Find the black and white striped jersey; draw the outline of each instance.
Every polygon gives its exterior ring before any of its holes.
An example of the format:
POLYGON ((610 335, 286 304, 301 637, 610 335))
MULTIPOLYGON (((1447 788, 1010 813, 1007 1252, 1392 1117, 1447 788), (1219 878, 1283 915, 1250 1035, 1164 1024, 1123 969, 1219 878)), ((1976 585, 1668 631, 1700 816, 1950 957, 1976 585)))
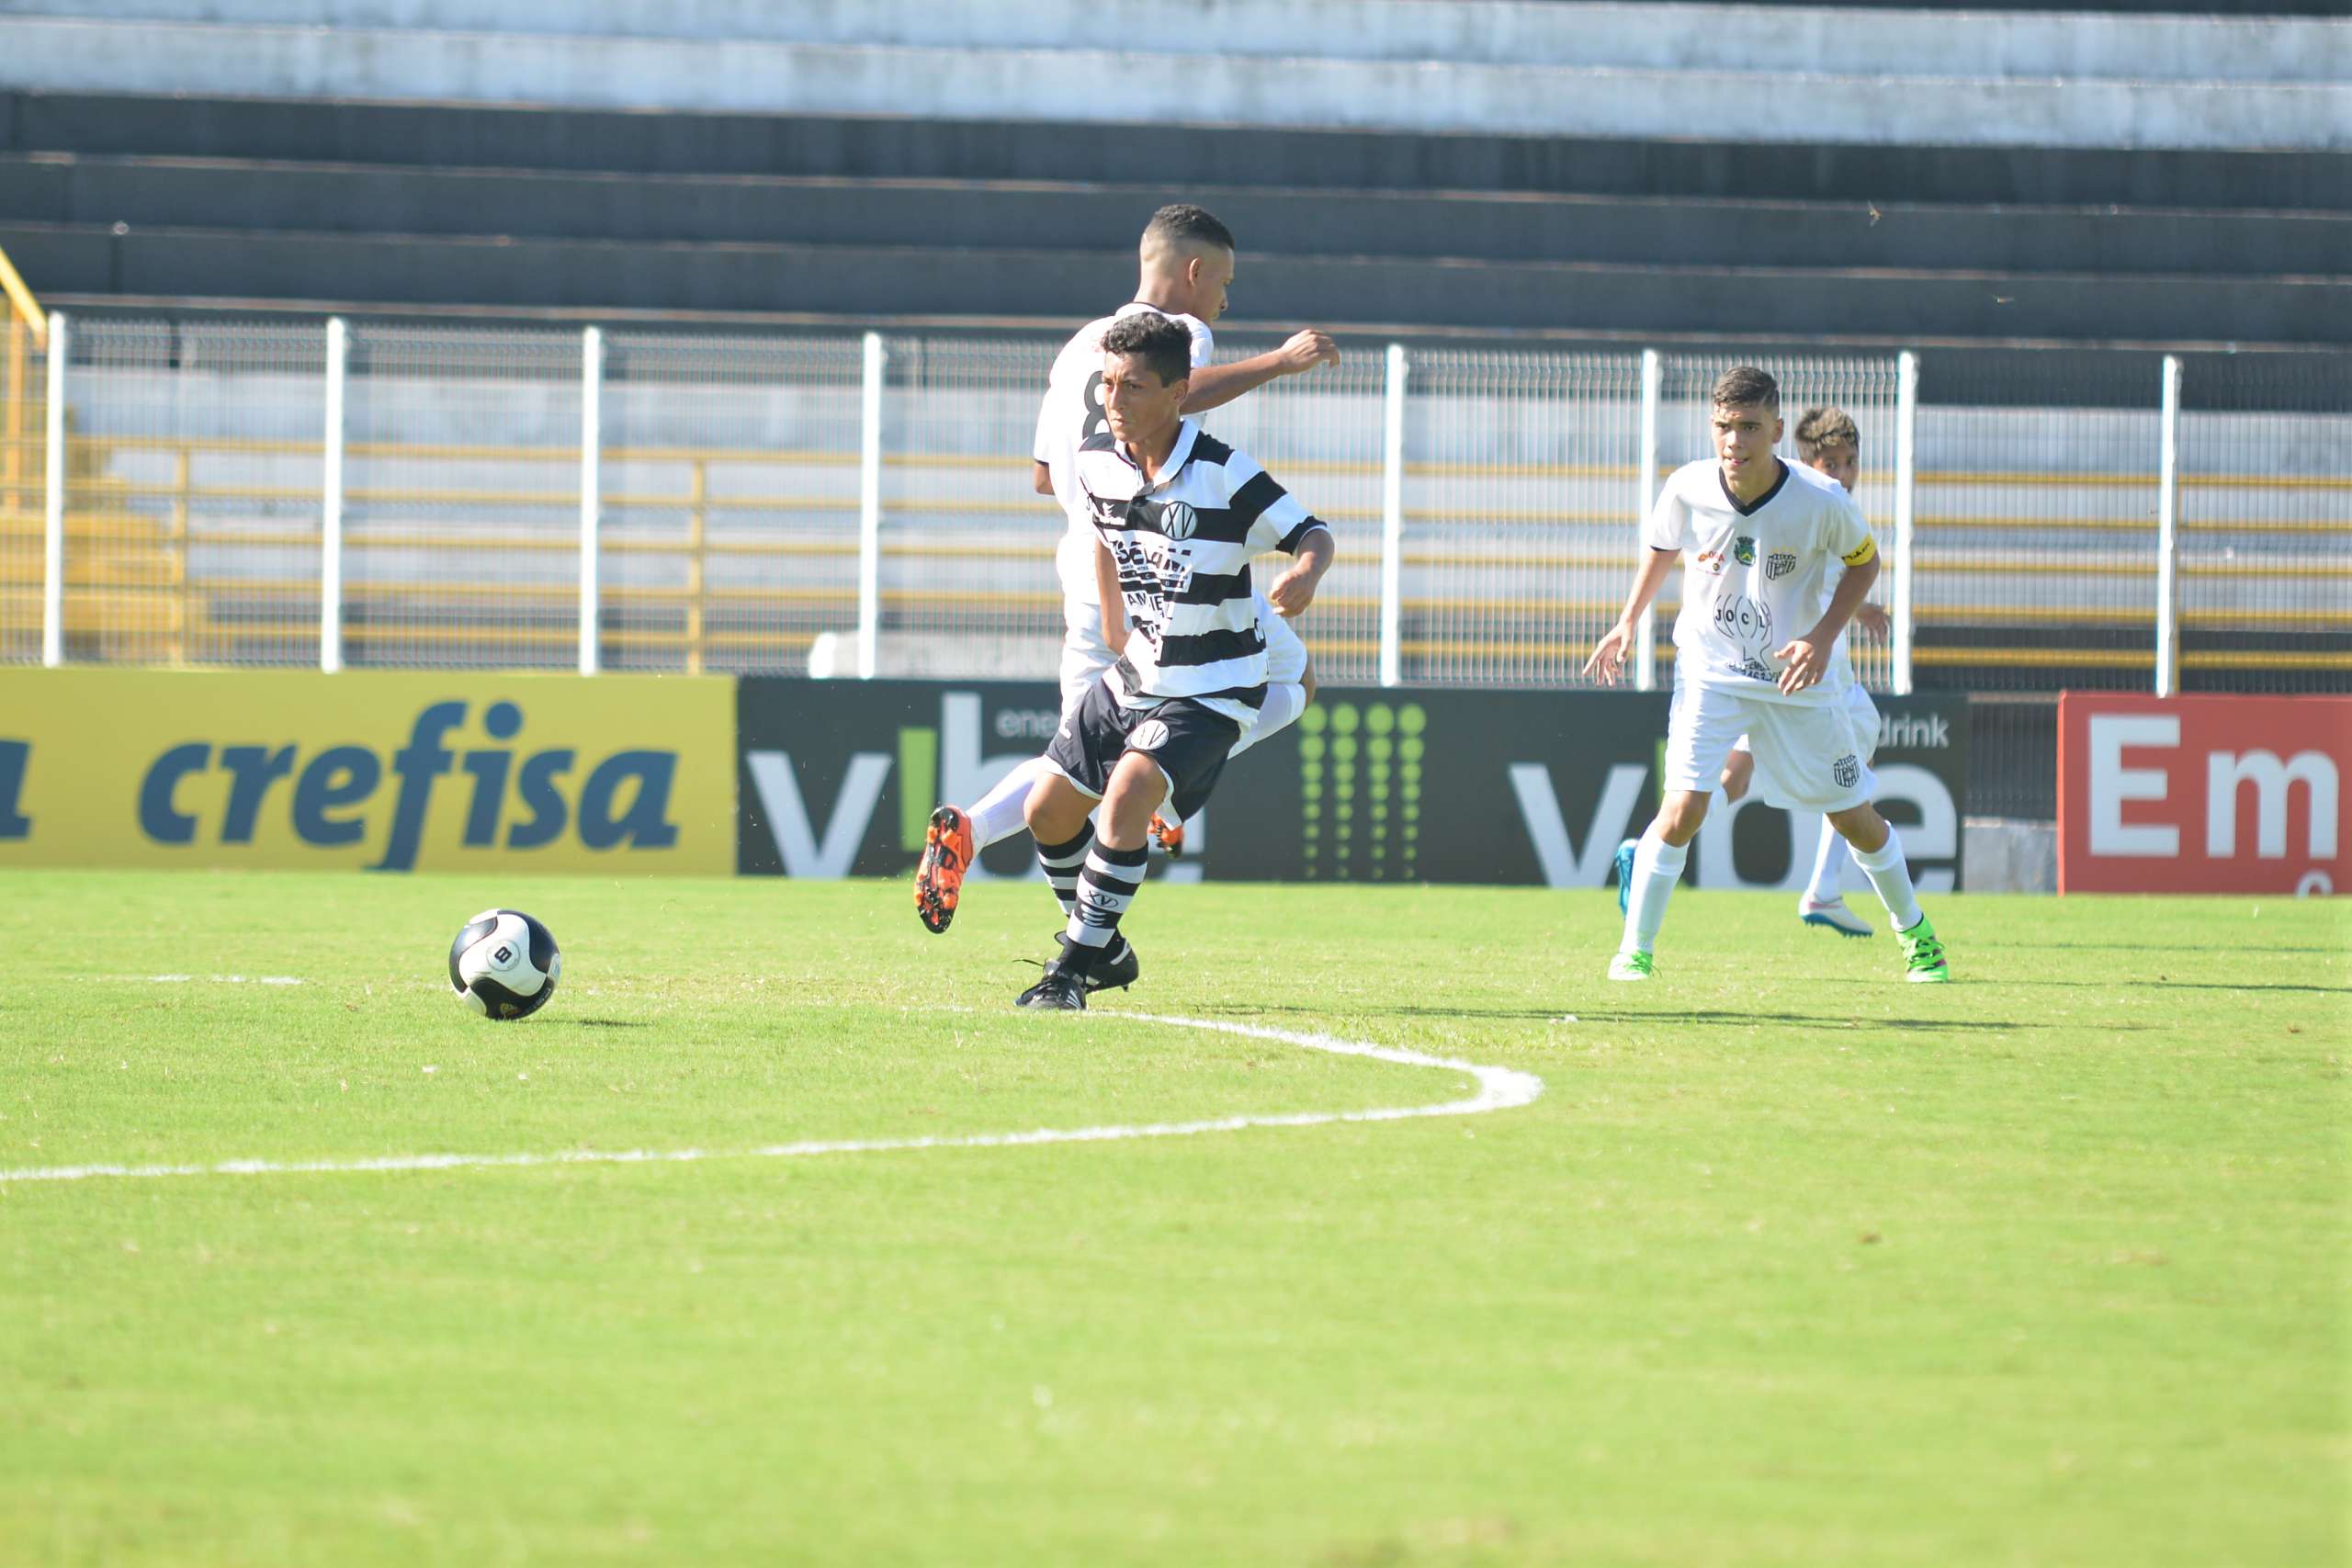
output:
POLYGON ((1250 457, 1202 431, 1195 420, 1185 419, 1157 483, 1147 482, 1141 469, 1108 432, 1090 437, 1080 448, 1076 468, 1088 516, 1115 561, 1132 635, 1123 662, 1109 677, 1124 705, 1134 707, 1173 697, 1193 698, 1247 728, 1262 702, 1267 675, 1266 640, 1258 620, 1250 566, 1253 557, 1272 549, 1294 554, 1308 532, 1323 525, 1250 457))
POLYGON ((1057 546, 1057 569, 1062 583, 1066 625, 1091 628, 1100 624, 1092 555, 1092 536, 1072 473, 1076 453, 1085 440, 1108 429, 1102 404, 1102 336, 1118 321, 1141 312, 1163 316, 1185 327, 1191 335, 1190 364, 1195 371, 1211 363, 1215 337, 1209 325, 1198 318, 1136 301, 1080 329, 1066 344, 1054 361, 1041 404, 1032 457, 1048 468, 1057 503, 1064 508, 1067 525, 1057 546))

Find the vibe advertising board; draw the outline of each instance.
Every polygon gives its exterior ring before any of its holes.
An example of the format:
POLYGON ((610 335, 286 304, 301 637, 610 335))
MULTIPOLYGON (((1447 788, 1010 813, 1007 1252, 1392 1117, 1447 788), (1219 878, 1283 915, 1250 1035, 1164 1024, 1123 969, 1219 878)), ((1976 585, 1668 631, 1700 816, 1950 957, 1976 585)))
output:
MULTIPOLYGON (((1614 847, 1653 811, 1668 700, 1664 694, 1325 689, 1301 721, 1229 762, 1204 822, 1192 826, 1185 860, 1164 872, 1183 879, 1488 883, 1598 888, 1610 883, 1614 847)), ((945 684, 747 678, 738 685, 740 869, 750 874, 824 877, 907 874, 920 851, 928 813, 941 800, 968 805, 1020 761, 1042 751, 1058 721, 1056 689, 1044 683, 945 684)), ((1957 886, 1967 766, 1967 708, 1962 697, 1882 698, 1881 802, 1899 826, 1923 889, 1957 886)), ((1820 818, 1797 819, 1752 799, 1718 813, 1700 836, 1690 875, 1701 886, 1798 888, 1808 874, 1820 818)), ((983 855, 986 874, 1029 875, 1030 843, 1021 835, 983 855)))
POLYGON ((2219 695, 2163 698, 2069 692, 2059 704, 2059 887, 2061 892, 2333 893, 2346 884, 2346 803, 2342 784, 2352 764, 2352 697, 2219 695))
POLYGON ((69 669, 0 671, 0 865, 336 867, 379 870, 522 870, 727 874, 734 865, 732 682, 724 679, 386 672, 210 672, 69 669))

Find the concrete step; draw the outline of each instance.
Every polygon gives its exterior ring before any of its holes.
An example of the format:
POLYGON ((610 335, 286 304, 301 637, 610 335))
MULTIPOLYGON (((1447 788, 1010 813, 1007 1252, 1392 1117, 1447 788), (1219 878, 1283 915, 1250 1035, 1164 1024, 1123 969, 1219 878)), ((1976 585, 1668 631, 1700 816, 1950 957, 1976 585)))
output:
POLYGON ((684 175, 1090 182, 1156 186, 1175 193, 1197 186, 1668 196, 1790 200, 2155 207, 2352 212, 2352 160, 2331 152, 1984 148, 1797 141, 1549 137, 1182 126, 1143 128, 974 119, 673 113, 659 115, 443 103, 379 104, 187 96, 0 91, 0 151, 331 162, 384 165, 684 175))
POLYGON ((1961 28, 1927 7, 1882 5, 1840 9, 1723 4, 1645 5, 1615 0, 1250 0, 1246 13, 1205 20, 1193 0, 878 0, 849 6, 779 5, 761 0, 0 0, 0 16, 100 23, 526 37, 555 58, 572 41, 927 48, 964 51, 1088 51, 1200 59, 1340 60, 1696 72, 1809 69, 1898 76, 2270 83, 2342 79, 2352 30, 2339 22, 1989 8, 1961 28))
MULTIPOLYGON (((1943 27, 1948 60, 1909 75, 1857 53, 1826 59, 1782 47, 1713 64, 1499 62, 1442 64, 1426 55, 1394 58, 1176 53, 1141 31, 1113 48, 1008 48, 996 44, 723 41, 0 16, 0 86, 69 91, 193 92, 294 98, 437 99, 601 108, 929 116, 1154 126, 1176 123, 1672 139, 1697 125, 1734 124, 1759 139, 1996 146, 2352 150, 2352 80, 2219 81, 2052 75, 1994 60, 1970 76, 1968 30, 1943 27)), ((1173 36, 1210 38, 1188 12, 1173 36)))
MULTIPOLYGON (((1167 187, 1046 183, 567 174, 36 153, 0 155, 0 216, 17 221, 330 232, 697 243, 1103 250, 1139 230, 1167 187)), ((1216 211, 1242 239, 1245 269, 1261 254, 1326 254, 1550 262, 2271 276, 2352 271, 2352 215, 2268 214, 1636 197, 1487 195, 1194 187, 1185 194, 1216 211)))
MULTIPOLYGON (((216 230, 0 223, 0 240, 37 291, 351 304, 766 312, 873 320, 914 318, 1067 320, 1092 301, 1123 298, 1133 279, 1127 251, 1052 251, 254 233, 216 230)), ((1444 259, 1263 255, 1251 264, 1242 326, 1297 323, 1747 336, 2007 339, 2305 344, 2352 343, 2352 276, 2287 279, 1550 263, 1482 263, 1444 259)))

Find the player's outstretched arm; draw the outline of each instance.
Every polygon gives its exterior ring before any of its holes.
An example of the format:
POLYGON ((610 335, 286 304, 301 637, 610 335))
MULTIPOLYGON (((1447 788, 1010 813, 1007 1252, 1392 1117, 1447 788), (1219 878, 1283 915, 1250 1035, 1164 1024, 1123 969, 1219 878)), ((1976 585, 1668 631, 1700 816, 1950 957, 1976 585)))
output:
POLYGON ((1114 655, 1125 655, 1129 638, 1129 626, 1125 611, 1124 592, 1119 582, 1115 563, 1108 548, 1098 536, 1094 543, 1096 578, 1104 642, 1114 655))
POLYGON ((1848 567, 1819 622, 1811 630, 1775 651, 1774 658, 1784 665, 1778 685, 1783 693, 1793 694, 1819 682, 1836 640, 1864 599, 1880 573, 1880 563, 1874 554, 1860 563, 1848 567))
POLYGON ((1045 462, 1033 460, 1033 489, 1035 493, 1044 496, 1051 496, 1055 493, 1052 479, 1052 468, 1045 462))
POLYGON ((1310 605, 1319 582, 1331 565, 1336 550, 1335 537, 1328 528, 1318 525, 1309 530, 1297 545, 1294 563, 1267 590, 1267 599, 1284 618, 1294 618, 1310 605))
POLYGON ((1646 555, 1617 622, 1598 642, 1582 672, 1604 685, 1614 685, 1619 681, 1624 661, 1634 647, 1639 622, 1678 560, 1680 551, 1652 547, 1646 555))
POLYGON ((1318 330, 1307 329, 1295 333, 1278 349, 1227 365, 1201 367, 1193 371, 1180 412, 1192 415, 1217 408, 1278 378, 1307 372, 1323 364, 1338 364, 1340 353, 1332 338, 1318 330))

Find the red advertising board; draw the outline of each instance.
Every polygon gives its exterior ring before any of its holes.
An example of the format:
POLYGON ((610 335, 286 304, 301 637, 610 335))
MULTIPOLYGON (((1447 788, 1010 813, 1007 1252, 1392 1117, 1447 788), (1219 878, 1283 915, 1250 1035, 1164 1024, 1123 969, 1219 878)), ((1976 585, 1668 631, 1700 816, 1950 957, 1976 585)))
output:
POLYGON ((2059 702, 2059 889, 2063 892, 2332 893, 2346 886, 2346 801, 2343 783, 2352 769, 2352 697, 2219 695, 2162 698, 2067 692, 2059 702))

